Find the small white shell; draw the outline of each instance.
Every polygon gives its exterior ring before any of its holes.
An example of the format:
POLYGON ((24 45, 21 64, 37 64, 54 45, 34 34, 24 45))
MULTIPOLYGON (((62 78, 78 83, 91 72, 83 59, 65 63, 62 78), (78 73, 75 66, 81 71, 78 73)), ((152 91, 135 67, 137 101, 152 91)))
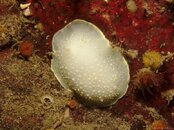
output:
POLYGON ((51 62, 51 68, 61 85, 66 88, 74 92, 75 96, 86 105, 103 106, 108 106, 114 103, 125 94, 128 88, 129 76, 129 70, 127 62, 121 54, 117 49, 111 47, 108 41, 100 30, 93 24, 83 20, 74 20, 66 26, 61 30, 55 33, 52 43, 53 51, 53 58, 51 62))
POLYGON ((25 9, 31 5, 31 3, 26 3, 24 4, 20 4, 20 7, 21 9, 25 9))

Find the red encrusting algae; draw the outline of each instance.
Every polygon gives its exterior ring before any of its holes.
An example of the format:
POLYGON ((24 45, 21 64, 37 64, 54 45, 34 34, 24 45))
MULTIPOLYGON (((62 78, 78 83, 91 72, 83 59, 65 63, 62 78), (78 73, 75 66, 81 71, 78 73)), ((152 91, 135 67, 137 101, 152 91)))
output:
POLYGON ((174 29, 172 24, 173 20, 171 13, 168 11, 161 11, 160 7, 161 8, 165 7, 166 8, 168 3, 164 1, 158 2, 151 0, 145 1, 139 0, 135 0, 137 8, 136 12, 131 12, 127 9, 126 4, 127 0, 110 0, 108 3, 103 0, 94 0, 90 1, 74 0, 70 1, 70 0, 65 1, 65 0, 61 1, 51 0, 30 0, 32 3, 33 16, 40 22, 43 23, 46 32, 52 37, 53 34, 60 29, 66 24, 76 18, 81 18, 89 21, 95 24, 104 32, 106 36, 111 42, 116 43, 116 41, 120 45, 127 48, 136 49, 143 53, 147 49, 165 51, 171 51, 174 46, 174 40, 172 37, 174 33, 174 29))
POLYGON ((53 0, 42 0, 38 1, 34 0, 32 2, 32 10, 34 18, 39 22, 41 22, 44 26, 44 28, 47 33, 48 34, 52 36, 56 31, 60 29, 67 23, 71 20, 74 14, 73 11, 73 6, 74 6, 71 1, 67 1, 63 0, 59 1, 53 0))

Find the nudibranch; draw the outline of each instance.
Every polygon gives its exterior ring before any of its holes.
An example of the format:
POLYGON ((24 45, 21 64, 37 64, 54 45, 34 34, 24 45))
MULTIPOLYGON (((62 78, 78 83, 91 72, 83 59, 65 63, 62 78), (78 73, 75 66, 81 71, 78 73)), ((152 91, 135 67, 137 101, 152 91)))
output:
POLYGON ((51 62, 51 68, 56 77, 62 86, 67 89, 72 91, 77 99, 87 106, 96 106, 103 107, 108 106, 113 104, 125 94, 127 90, 130 77, 129 72, 129 68, 127 63, 123 56, 118 49, 111 47, 110 43, 105 37, 103 33, 93 24, 84 20, 76 19, 54 34, 52 42, 53 54, 53 58, 51 62))

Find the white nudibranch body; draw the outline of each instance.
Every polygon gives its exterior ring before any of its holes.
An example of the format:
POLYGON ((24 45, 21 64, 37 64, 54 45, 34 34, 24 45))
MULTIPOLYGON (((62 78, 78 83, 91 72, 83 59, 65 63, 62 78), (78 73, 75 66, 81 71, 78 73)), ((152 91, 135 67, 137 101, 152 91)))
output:
POLYGON ((86 105, 98 106, 102 107, 111 105, 123 96, 126 92, 128 88, 129 77, 129 69, 128 65, 126 61, 122 55, 117 49, 110 46, 109 41, 105 37, 101 31, 94 25, 86 21, 77 19, 73 21, 67 25, 53 36, 52 44, 53 50, 53 58, 51 62, 51 68, 54 73, 56 77, 63 87, 70 90, 74 92, 76 98, 86 105))

